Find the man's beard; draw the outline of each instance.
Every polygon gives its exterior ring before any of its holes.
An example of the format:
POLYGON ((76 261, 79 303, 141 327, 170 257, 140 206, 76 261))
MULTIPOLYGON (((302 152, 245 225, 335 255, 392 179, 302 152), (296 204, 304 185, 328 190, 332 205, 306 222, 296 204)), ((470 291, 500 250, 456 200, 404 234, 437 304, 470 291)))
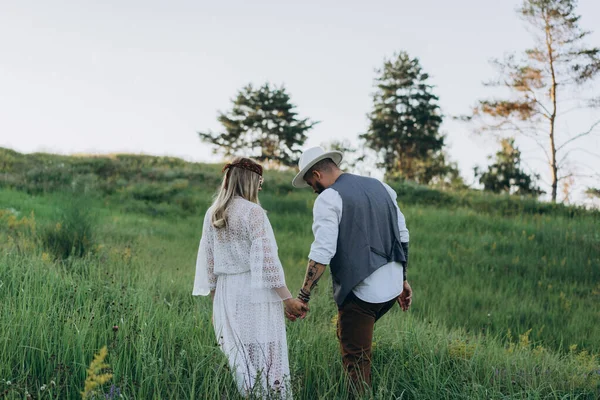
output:
POLYGON ((316 192, 319 194, 323 192, 325 189, 325 188, 320 182, 316 181, 315 184, 316 188, 316 192))

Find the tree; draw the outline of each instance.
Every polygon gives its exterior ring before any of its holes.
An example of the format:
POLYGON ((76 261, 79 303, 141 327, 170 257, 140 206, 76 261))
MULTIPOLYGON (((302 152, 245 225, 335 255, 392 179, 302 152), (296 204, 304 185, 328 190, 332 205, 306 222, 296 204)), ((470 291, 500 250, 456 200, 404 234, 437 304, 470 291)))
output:
POLYGON ((589 206, 593 208, 600 209, 600 188, 594 187, 588 187, 585 192, 586 196, 587 194, 588 201, 589 206))
POLYGON ((505 99, 481 100, 475 110, 474 116, 481 120, 481 131, 488 130, 502 136, 505 132, 512 136, 515 132, 532 139, 544 152, 549 167, 551 180, 551 200, 556 202, 558 183, 570 175, 560 175, 571 152, 575 150, 571 146, 577 140, 595 133, 600 124, 600 119, 587 129, 568 138, 563 132, 558 132, 557 122, 562 121, 568 112, 585 108, 594 108, 600 106, 600 98, 579 98, 569 99, 566 95, 569 91, 592 80, 600 70, 600 49, 587 47, 584 43, 584 39, 591 32, 582 30, 579 26, 579 17, 575 11, 577 0, 524 0, 517 13, 528 23, 535 40, 534 47, 525 51, 520 57, 509 55, 503 61, 495 60, 493 62, 501 74, 498 81, 487 83, 491 86, 508 88, 511 96, 505 99))
POLYGON ((443 150, 440 150, 432 154, 429 158, 415 161, 415 167, 416 175, 420 177, 416 182, 433 185, 440 187, 456 189, 464 189, 468 187, 460 175, 457 163, 449 161, 447 153, 443 150))
POLYGON ((321 147, 328 151, 341 151, 344 155, 340 168, 344 169, 348 169, 353 171, 360 170, 364 163, 367 157, 364 147, 354 145, 348 140, 343 140, 335 139, 328 142, 321 143, 321 147))
POLYGON ((236 98, 232 100, 233 106, 231 110, 225 113, 219 112, 218 121, 223 125, 224 131, 217 133, 211 131, 205 132, 199 132, 200 139, 215 146, 214 152, 229 156, 241 153, 254 158, 262 162, 271 162, 278 165, 295 166, 301 152, 300 148, 307 139, 306 132, 312 128, 317 122, 311 122, 308 118, 300 119, 297 114, 289 96, 284 87, 272 87, 268 83, 255 90, 251 84, 239 91, 236 98))
POLYGON ((383 68, 377 71, 376 90, 373 96, 373 109, 368 116, 370 122, 368 131, 359 137, 365 141, 366 146, 374 150, 383 160, 377 165, 384 168, 387 176, 397 176, 424 184, 428 184, 437 178, 443 179, 443 175, 453 168, 446 163, 446 156, 443 151, 445 137, 438 131, 443 120, 438 103, 438 97, 432 93, 433 86, 428 83, 429 75, 422 71, 418 58, 412 58, 405 52, 399 52, 390 60, 384 60, 383 68))
POLYGON ((592 198, 597 197, 595 198, 600 198, 600 188, 596 188, 590 187, 588 188, 587 188, 585 193, 589 196, 588 197, 592 198))
POLYGON ((521 153, 515 146, 513 138, 505 139, 500 140, 501 148, 496 154, 495 162, 488 167, 487 171, 482 172, 475 166, 475 176, 479 178, 479 182, 484 186, 484 190, 496 193, 507 192, 505 193, 524 195, 530 195, 539 196, 542 192, 536 185, 534 179, 539 179, 539 176, 532 177, 521 169, 521 153))

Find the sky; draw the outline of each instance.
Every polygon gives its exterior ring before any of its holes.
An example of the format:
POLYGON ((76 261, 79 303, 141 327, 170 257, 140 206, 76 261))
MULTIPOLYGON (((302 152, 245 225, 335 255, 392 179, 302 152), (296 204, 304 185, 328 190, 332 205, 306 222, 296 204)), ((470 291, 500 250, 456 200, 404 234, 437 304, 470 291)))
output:
MULTIPOLYGON (((473 166, 486 166, 499 145, 490 136, 476 136, 472 126, 454 120, 450 117, 468 113, 478 99, 489 97, 491 91, 481 83, 497 76, 488 60, 531 46, 531 37, 515 11, 520 1, 463 0, 379 1, 214 1, 152 0, 54 1, 0 0, 0 146, 27 153, 41 151, 65 154, 125 152, 176 156, 192 161, 219 161, 208 145, 199 141, 197 131, 218 130, 217 113, 228 109, 238 90, 249 83, 259 86, 265 82, 285 86, 300 116, 320 121, 308 134, 307 147, 341 139, 356 143, 359 134, 366 132, 376 69, 401 49, 418 58, 425 72, 430 74, 445 120, 441 130, 447 134, 451 160, 456 161, 468 183, 473 183, 473 166)), ((572 152, 576 173, 587 174, 600 170, 600 127, 597 134, 578 143, 583 150, 572 152)), ((600 117, 600 111, 573 113, 559 131, 564 139, 579 133, 600 117)), ((581 27, 592 30, 600 26, 600 1, 580 0, 577 11, 582 15, 581 27)), ((519 142, 528 169, 549 177, 540 152, 532 143, 519 142)), ((579 201, 583 186, 600 183, 578 178, 576 190, 579 201)), ((600 28, 586 42, 600 47, 600 28)), ((593 92, 600 86, 585 87, 593 92)))

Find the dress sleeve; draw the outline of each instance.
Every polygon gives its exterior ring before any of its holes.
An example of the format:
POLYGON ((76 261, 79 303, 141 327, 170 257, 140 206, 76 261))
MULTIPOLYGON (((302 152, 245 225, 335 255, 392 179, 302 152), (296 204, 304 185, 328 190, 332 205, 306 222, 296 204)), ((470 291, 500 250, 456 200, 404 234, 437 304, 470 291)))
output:
POLYGON ((216 289, 216 277, 214 273, 214 229, 210 223, 210 209, 205 216, 201 238, 196 263, 196 271, 193 292, 192 294, 196 296, 199 295, 205 296, 209 294, 211 290, 216 289))
POLYGON ((278 249, 272 228, 267 216, 262 208, 258 207, 253 207, 249 214, 249 230, 250 240, 252 241, 250 253, 251 287, 255 289, 272 289, 286 287, 283 268, 278 256, 278 249))

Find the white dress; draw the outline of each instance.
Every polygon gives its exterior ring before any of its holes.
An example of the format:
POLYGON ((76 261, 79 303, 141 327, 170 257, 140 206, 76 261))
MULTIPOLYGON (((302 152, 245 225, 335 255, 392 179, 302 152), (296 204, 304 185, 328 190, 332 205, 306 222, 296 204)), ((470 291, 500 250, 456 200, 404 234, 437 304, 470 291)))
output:
POLYGON ((213 307, 213 324, 218 344, 226 356, 241 394, 246 397, 251 393, 260 397, 291 398, 289 365, 284 316, 281 299, 274 289, 285 287, 284 272, 277 253, 277 247, 272 228, 264 210, 259 205, 236 196, 227 209, 227 227, 218 229, 211 225, 212 208, 207 211, 204 221, 197 261, 193 295, 208 295, 211 290, 216 289, 213 307))

